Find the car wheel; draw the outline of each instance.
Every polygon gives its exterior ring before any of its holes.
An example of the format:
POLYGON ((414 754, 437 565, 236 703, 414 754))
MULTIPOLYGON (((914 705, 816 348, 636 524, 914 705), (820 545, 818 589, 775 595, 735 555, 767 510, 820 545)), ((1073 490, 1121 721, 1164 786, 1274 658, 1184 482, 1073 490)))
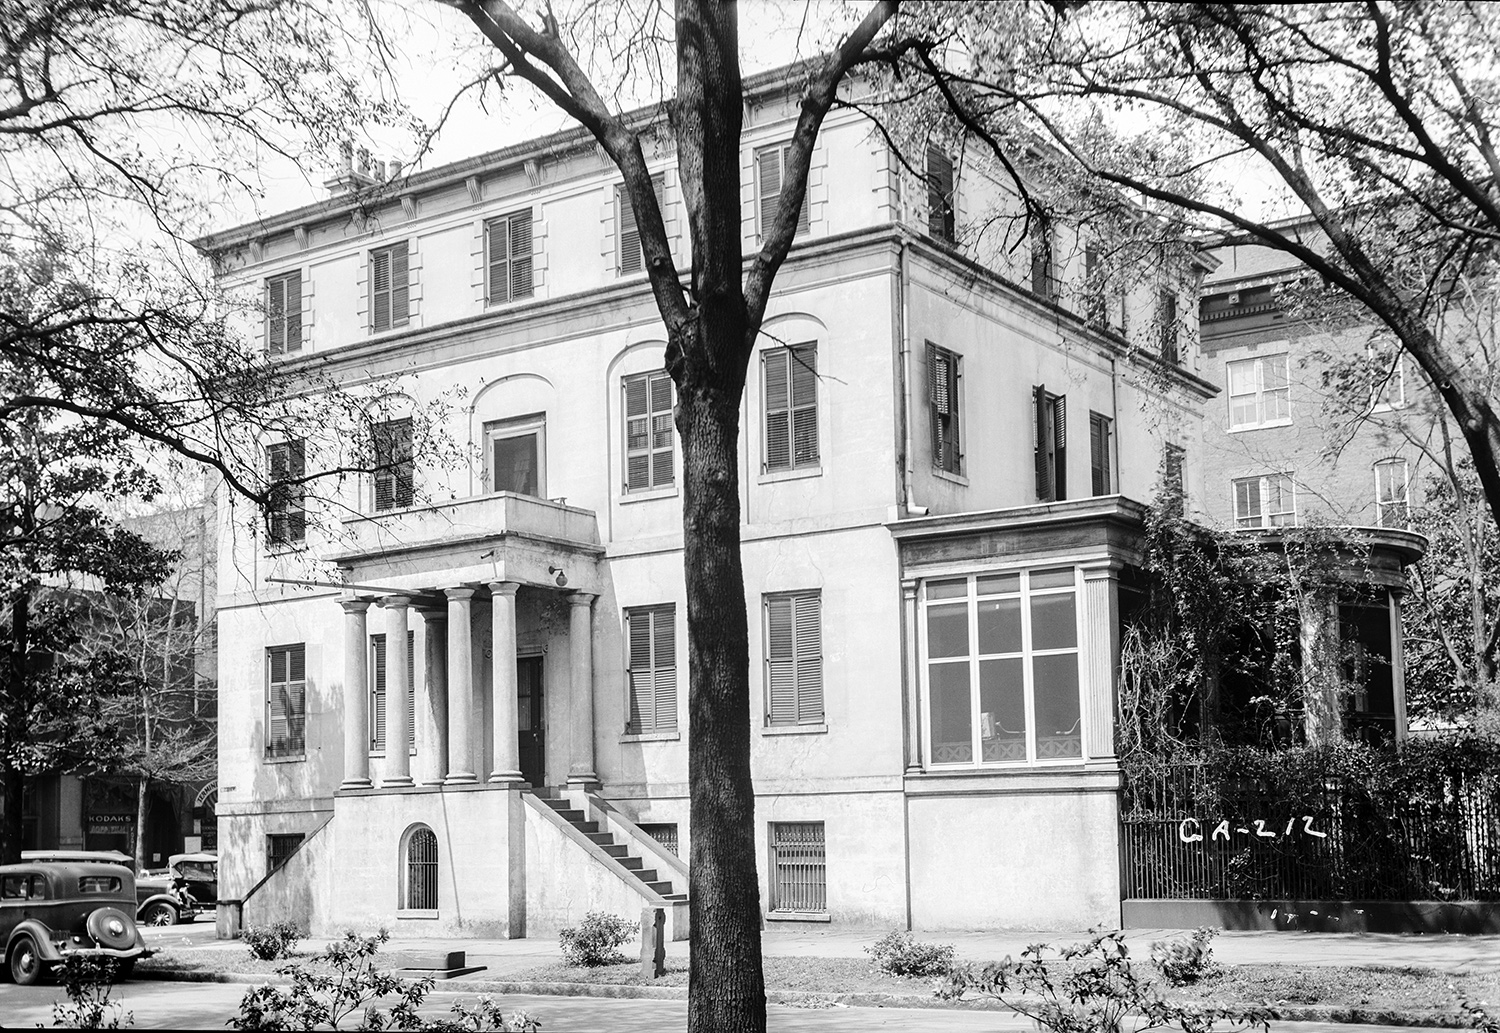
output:
POLYGON ((33 941, 28 937, 19 937, 12 948, 9 959, 9 968, 12 979, 17 985, 30 986, 39 984, 45 974, 46 968, 33 941))
POLYGON ((162 902, 158 902, 148 906, 141 914, 139 920, 141 924, 156 927, 162 927, 174 925, 178 920, 178 914, 177 909, 170 905, 162 902))

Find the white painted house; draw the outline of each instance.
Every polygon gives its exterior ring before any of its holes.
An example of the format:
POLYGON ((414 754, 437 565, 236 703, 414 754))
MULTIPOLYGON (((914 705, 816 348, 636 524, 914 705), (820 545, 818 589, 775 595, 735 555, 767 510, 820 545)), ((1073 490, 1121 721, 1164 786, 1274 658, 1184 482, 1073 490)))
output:
MULTIPOLYGON (((273 543, 225 508, 219 580, 221 896, 246 898, 245 923, 305 917, 316 931, 383 924, 410 935, 521 936, 554 930, 595 907, 633 916, 646 902, 669 908, 675 936, 685 936, 688 843, 686 622, 677 449, 658 318, 616 172, 581 132, 568 132, 376 186, 349 172, 328 200, 204 239, 228 285, 265 292, 267 317, 251 328, 296 371, 311 363, 349 382, 402 372, 412 412, 464 389, 447 431, 474 451, 473 463, 439 470, 405 465, 349 488, 338 533, 325 538, 292 515, 272 520, 273 543), (349 589, 278 585, 267 577, 314 579, 312 559, 335 563, 349 589)), ((1086 241, 1059 225, 1044 249, 995 261, 962 242, 971 223, 1011 196, 971 153, 949 197, 905 172, 867 121, 843 110, 829 116, 815 154, 805 226, 777 280, 743 403, 740 470, 759 868, 766 919, 927 928, 1116 924, 1120 917, 1117 776, 1112 744, 1121 575, 1134 560, 1142 513, 1169 444, 1192 455, 1199 409, 1213 389, 1195 376, 1196 271, 1144 267, 1128 295, 1106 299, 1104 330, 1081 318, 1086 241), (1182 355, 1158 354, 1159 309, 1180 296, 1182 355)), ((796 104, 778 76, 752 79, 742 149, 744 242, 753 252, 761 210, 774 201, 796 104)), ((665 137, 647 150, 680 266, 690 266, 683 195, 665 137)), ((267 462, 316 469, 318 442, 267 442, 267 462)), ((380 429, 387 454, 399 461, 406 428, 397 419, 380 429)), ((952 156, 930 152, 929 170, 952 182, 952 156)))

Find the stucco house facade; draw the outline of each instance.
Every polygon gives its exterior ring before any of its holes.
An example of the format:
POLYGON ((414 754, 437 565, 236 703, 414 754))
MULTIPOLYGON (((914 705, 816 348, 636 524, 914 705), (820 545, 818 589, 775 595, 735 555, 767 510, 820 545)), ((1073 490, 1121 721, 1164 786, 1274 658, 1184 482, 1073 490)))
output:
MULTIPOLYGON (((325 201, 204 239, 225 283, 266 299, 244 330, 285 356, 289 378, 311 366, 348 383, 397 374, 412 412, 455 397, 446 428, 471 459, 439 469, 403 461, 400 414, 375 429, 391 462, 381 475, 349 480, 334 531, 285 513, 250 534, 256 516, 223 505, 219 614, 221 897, 246 898, 245 923, 292 916, 319 930, 382 924, 409 935, 525 936, 551 931, 596 908, 633 916, 646 904, 668 909, 673 936, 687 935, 687 649, 678 450, 660 326, 617 173, 583 133, 569 132, 381 184, 356 163, 325 201)), ((752 647, 751 694, 758 862, 766 919, 913 928, 1044 927, 1119 923, 1118 782, 1112 727, 1122 574, 1137 560, 1138 531, 1167 446, 1195 456, 1200 408, 1213 389, 1196 375, 1193 346, 1162 357, 1154 329, 1165 296, 1193 341, 1197 269, 1146 268, 1091 326, 1079 291, 1087 243, 1059 225, 1042 255, 988 257, 964 229, 1012 198, 981 162, 928 153, 934 188, 907 173, 868 123, 846 110, 830 114, 814 156, 804 228, 777 280, 743 402, 740 470, 743 558, 752 647)), ((754 250, 761 210, 775 201, 796 103, 771 75, 750 81, 742 152, 744 241, 754 250)), ((647 149, 679 266, 691 266, 681 190, 667 137, 647 149)), ((266 441, 271 470, 315 470, 318 442, 266 441)))

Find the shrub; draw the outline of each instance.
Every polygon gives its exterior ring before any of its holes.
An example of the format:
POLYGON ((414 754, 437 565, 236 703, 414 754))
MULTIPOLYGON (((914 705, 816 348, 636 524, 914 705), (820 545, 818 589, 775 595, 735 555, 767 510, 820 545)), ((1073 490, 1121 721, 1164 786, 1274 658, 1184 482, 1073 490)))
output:
POLYGON ((114 981, 119 971, 119 963, 113 958, 96 958, 73 954, 65 957, 56 972, 69 998, 68 1003, 53 1002, 54 1027, 82 1029, 119 1029, 133 1024, 133 1017, 121 1004, 110 999, 114 981))
POLYGON ((602 912, 591 912, 586 914, 578 926, 562 929, 559 936, 564 962, 572 966, 591 967, 621 963, 629 960, 617 948, 634 939, 638 932, 637 925, 627 920, 602 912))
POLYGON ((1152 944, 1150 951, 1151 960, 1168 982, 1175 986, 1181 986, 1197 982, 1215 971, 1210 942, 1218 930, 1201 926, 1186 940, 1181 939, 1157 941, 1152 944))
POLYGON ((301 938, 301 932, 296 923, 288 921, 277 922, 266 928, 248 928, 243 931, 242 938, 255 958, 266 961, 279 960, 288 958, 296 944, 301 938))
POLYGON ((953 945, 923 942, 914 939, 910 932, 897 930, 891 932, 872 945, 864 948, 881 970, 897 976, 929 977, 946 975, 955 963, 955 950, 953 945))

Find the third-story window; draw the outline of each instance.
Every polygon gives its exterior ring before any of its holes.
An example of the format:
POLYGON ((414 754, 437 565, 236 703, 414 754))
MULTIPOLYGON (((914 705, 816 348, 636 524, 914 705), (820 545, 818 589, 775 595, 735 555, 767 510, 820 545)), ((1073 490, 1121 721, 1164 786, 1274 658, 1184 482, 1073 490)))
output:
POLYGON ((1407 528, 1410 521, 1410 505, 1408 467, 1406 460, 1401 458, 1388 458, 1374 464, 1376 484, 1377 526, 1389 528, 1407 528))
POLYGON ((674 482, 673 384, 666 371, 656 371, 623 378, 625 430, 625 492, 633 492, 673 486, 674 482))
POLYGON ((766 646, 766 723, 772 726, 820 724, 824 721, 823 694, 823 664, 821 642, 821 599, 818 591, 770 595, 765 598, 766 646))
MULTIPOLYGON (((770 230, 777 212, 785 179, 785 165, 790 149, 790 143, 760 149, 755 152, 759 233, 763 236, 770 230)), ((810 212, 809 191, 805 189, 794 235, 798 237, 810 229, 810 212)))
POLYGON ((302 346, 302 294, 300 269, 268 278, 266 284, 267 346, 268 354, 277 355, 299 351, 302 346))
POLYGON ((765 448, 764 469, 768 471, 815 466, 819 463, 819 450, 817 404, 817 351, 815 342, 762 351, 765 398, 765 448))
POLYGON ((962 457, 960 437, 960 356, 929 343, 927 348, 929 376, 929 398, 931 414, 933 467, 948 473, 958 474, 962 473, 962 457))
POLYGON ((491 303, 503 303, 532 297, 534 289, 533 248, 533 216, 531 208, 487 221, 485 225, 486 249, 486 300, 491 303))
POLYGON ((270 501, 267 508, 268 540, 274 545, 302 542, 305 537, 306 515, 303 505, 305 492, 302 479, 305 475, 305 456, 304 441, 297 439, 266 446, 268 475, 270 482, 270 501))
POLYGON ((1226 368, 1228 385, 1229 429, 1235 430, 1291 423, 1288 353, 1281 353, 1228 362, 1226 368))
POLYGON ((410 296, 408 242, 402 242, 372 250, 369 255, 370 316, 372 331, 379 332, 405 325, 409 319, 409 300, 410 296))
POLYGON ((1236 479, 1232 482, 1236 526, 1243 528, 1289 526, 1296 524, 1294 480, 1290 473, 1274 473, 1252 477, 1236 479))
POLYGON ((1049 216, 1037 214, 1033 217, 1029 231, 1032 235, 1031 250, 1030 284, 1032 292, 1049 299, 1056 299, 1058 286, 1055 264, 1056 241, 1054 224, 1049 216))
POLYGON ((266 755, 273 758, 300 757, 304 754, 305 729, 306 669, 305 646, 300 644, 267 649, 267 669, 266 755))
POLYGON ((628 649, 629 716, 626 731, 630 734, 666 733, 677 731, 677 689, 675 639, 675 604, 627 609, 625 613, 628 649))
POLYGON ((1043 385, 1033 387, 1033 407, 1035 490, 1037 499, 1041 501, 1060 501, 1067 499, 1066 454, 1066 401, 1064 396, 1050 394, 1043 385))
POLYGON ((926 155, 926 176, 928 215, 928 231, 931 236, 953 243, 956 235, 955 216, 955 176, 954 163, 950 157, 936 148, 928 148, 926 155))
POLYGON ((374 511, 379 512, 411 507, 414 497, 413 423, 410 418, 379 422, 373 429, 374 511))
POLYGON ((1163 360, 1171 364, 1178 364, 1180 360, 1179 341, 1178 299, 1176 293, 1163 287, 1158 296, 1157 315, 1159 326, 1159 340, 1160 354, 1163 360))
MULTIPOLYGON (((639 224, 633 207, 623 183, 616 187, 616 209, 618 217, 617 254, 617 267, 619 275, 628 275, 641 272, 645 266, 639 224)), ((663 209, 664 173, 657 173, 650 178, 659 211, 663 209)))
POLYGON ((1112 420, 1096 412, 1090 412, 1090 423, 1091 494, 1095 496, 1108 495, 1114 492, 1111 466, 1112 430, 1112 420))

